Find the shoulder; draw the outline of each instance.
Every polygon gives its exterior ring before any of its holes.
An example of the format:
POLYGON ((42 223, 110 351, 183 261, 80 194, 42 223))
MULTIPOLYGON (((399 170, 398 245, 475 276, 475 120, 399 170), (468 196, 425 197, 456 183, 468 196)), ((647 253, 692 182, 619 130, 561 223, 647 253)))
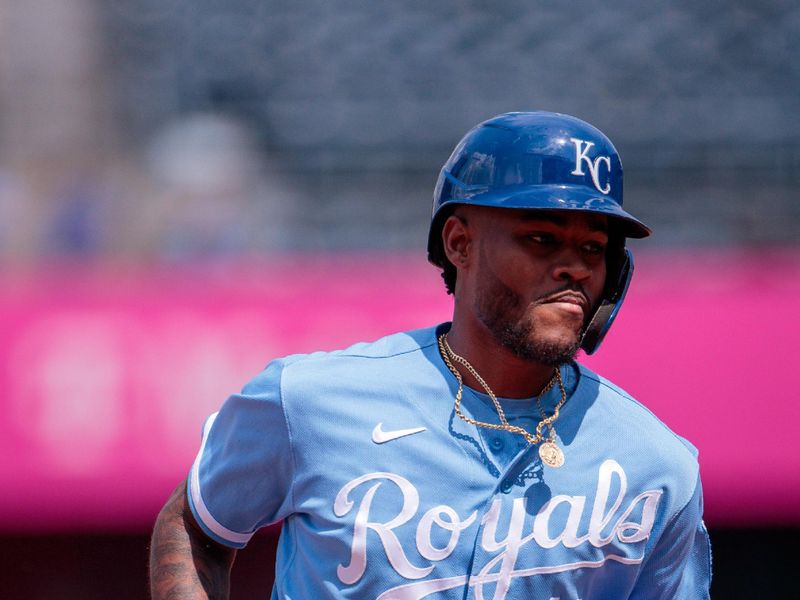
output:
POLYGON ((413 361, 425 360, 424 356, 428 351, 436 349, 436 327, 421 329, 391 334, 374 341, 356 343, 344 349, 325 352, 321 351, 305 354, 294 354, 273 360, 264 370, 245 386, 243 392, 253 394, 266 387, 278 386, 283 387, 299 381, 324 380, 327 387, 339 381, 363 377, 373 373, 380 373, 384 376, 390 374, 394 368, 407 374, 404 370, 413 361))
POLYGON ((689 501, 695 493, 699 475, 698 450, 693 444, 673 431, 649 409, 623 389, 580 364, 581 380, 578 390, 587 409, 587 418, 592 424, 590 429, 595 437, 608 439, 609 451, 613 451, 625 468, 629 475, 642 481, 658 482, 659 487, 670 490, 672 509, 677 511, 689 501))
POLYGON ((673 431, 647 407, 623 389, 607 379, 599 375, 583 365, 578 364, 581 380, 590 382, 596 390, 597 396, 604 404, 604 410, 611 410, 611 417, 628 426, 634 426, 636 431, 645 430, 669 443, 670 448, 686 456, 696 462, 698 451, 693 444, 673 431))
POLYGON ((310 450, 306 440, 328 443, 341 443, 348 435, 371 430, 383 418, 402 407, 411 410, 420 398, 427 397, 442 386, 445 379, 438 370, 432 357, 437 352, 435 329, 412 331, 390 335, 373 342, 355 344, 346 349, 283 357, 274 361, 244 388, 244 394, 260 403, 267 403, 271 408, 278 407, 295 451, 301 453, 310 450))
POLYGON ((423 329, 420 329, 391 334, 374 341, 357 343, 345 349, 328 352, 320 352, 303 356, 304 359, 313 361, 320 360, 377 359, 385 359, 418 352, 423 349, 435 346, 436 342, 436 326, 423 329))

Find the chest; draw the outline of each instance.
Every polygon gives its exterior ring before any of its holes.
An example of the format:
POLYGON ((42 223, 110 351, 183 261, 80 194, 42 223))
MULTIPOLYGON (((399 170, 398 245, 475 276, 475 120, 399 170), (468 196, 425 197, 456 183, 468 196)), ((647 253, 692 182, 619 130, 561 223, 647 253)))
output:
POLYGON ((659 515, 663 489, 626 469, 623 458, 604 448, 604 454, 590 453, 582 440, 575 435, 569 445, 561 440, 568 462, 558 470, 542 465, 535 447, 528 447, 519 436, 477 428, 460 420, 449 406, 444 416, 427 413, 415 404, 383 399, 366 408, 348 410, 340 423, 328 417, 313 425, 318 437, 303 444, 297 455, 295 541, 300 548, 324 537, 335 569, 326 576, 356 597, 372 597, 376 585, 389 597, 421 598, 436 591, 442 598, 468 596, 498 599, 508 597, 580 598, 582 591, 613 575, 610 584, 622 590, 633 582, 659 515))

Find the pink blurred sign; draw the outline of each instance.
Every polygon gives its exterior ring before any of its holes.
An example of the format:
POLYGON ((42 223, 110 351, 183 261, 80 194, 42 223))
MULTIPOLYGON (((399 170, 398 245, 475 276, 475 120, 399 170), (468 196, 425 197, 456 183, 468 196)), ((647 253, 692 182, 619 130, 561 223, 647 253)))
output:
MULTIPOLYGON (((4 418, 0 424, 0 476, 4 482, 0 502, 0 530, 19 531, 89 528, 139 528, 149 526, 171 489, 184 477, 196 451, 202 419, 275 356, 318 349, 332 349, 400 330, 448 321, 452 306, 437 272, 418 256, 284 257, 258 263, 215 263, 177 268, 64 265, 7 273, 0 290, 0 390, 4 418)), ((700 448, 709 523, 800 523, 800 460, 798 392, 792 387, 796 340, 800 337, 800 253, 774 251, 757 254, 686 253, 665 255, 639 253, 633 287, 617 322, 600 352, 585 362, 624 387, 700 448)))

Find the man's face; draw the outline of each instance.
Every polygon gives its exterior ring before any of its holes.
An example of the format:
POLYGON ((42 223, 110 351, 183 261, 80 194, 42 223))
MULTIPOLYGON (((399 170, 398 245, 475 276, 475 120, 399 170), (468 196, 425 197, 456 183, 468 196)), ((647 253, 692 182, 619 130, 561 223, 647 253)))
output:
POLYGON ((472 207, 463 213, 472 234, 472 259, 467 281, 475 316, 498 342, 521 358, 555 366, 573 358, 580 346, 582 334, 602 293, 606 275, 606 247, 608 243, 608 222, 604 216, 576 212, 520 210, 472 207))

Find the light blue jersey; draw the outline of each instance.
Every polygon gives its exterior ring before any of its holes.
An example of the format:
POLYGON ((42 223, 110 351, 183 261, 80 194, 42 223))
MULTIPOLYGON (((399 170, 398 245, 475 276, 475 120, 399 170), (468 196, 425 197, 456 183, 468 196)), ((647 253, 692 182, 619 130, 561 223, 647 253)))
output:
MULTIPOLYGON (((413 600, 418 598, 585 600, 608 599, 708 599, 710 552, 703 516, 696 450, 620 389, 576 363, 561 367, 569 397, 554 426, 566 460, 560 469, 541 465, 537 450, 517 434, 472 426, 453 413, 457 381, 440 357, 434 328, 398 334, 337 352, 297 355, 274 361, 205 423, 202 446, 189 477, 190 506, 207 534, 226 546, 243 547, 258 528, 283 519, 272 598, 300 600, 335 598, 413 600)), ((509 422, 533 431, 540 418, 535 400, 502 400, 509 422)), ((462 411, 478 421, 499 422, 489 398, 465 388, 462 411)), ((548 415, 561 396, 557 386, 541 398, 548 415)))

